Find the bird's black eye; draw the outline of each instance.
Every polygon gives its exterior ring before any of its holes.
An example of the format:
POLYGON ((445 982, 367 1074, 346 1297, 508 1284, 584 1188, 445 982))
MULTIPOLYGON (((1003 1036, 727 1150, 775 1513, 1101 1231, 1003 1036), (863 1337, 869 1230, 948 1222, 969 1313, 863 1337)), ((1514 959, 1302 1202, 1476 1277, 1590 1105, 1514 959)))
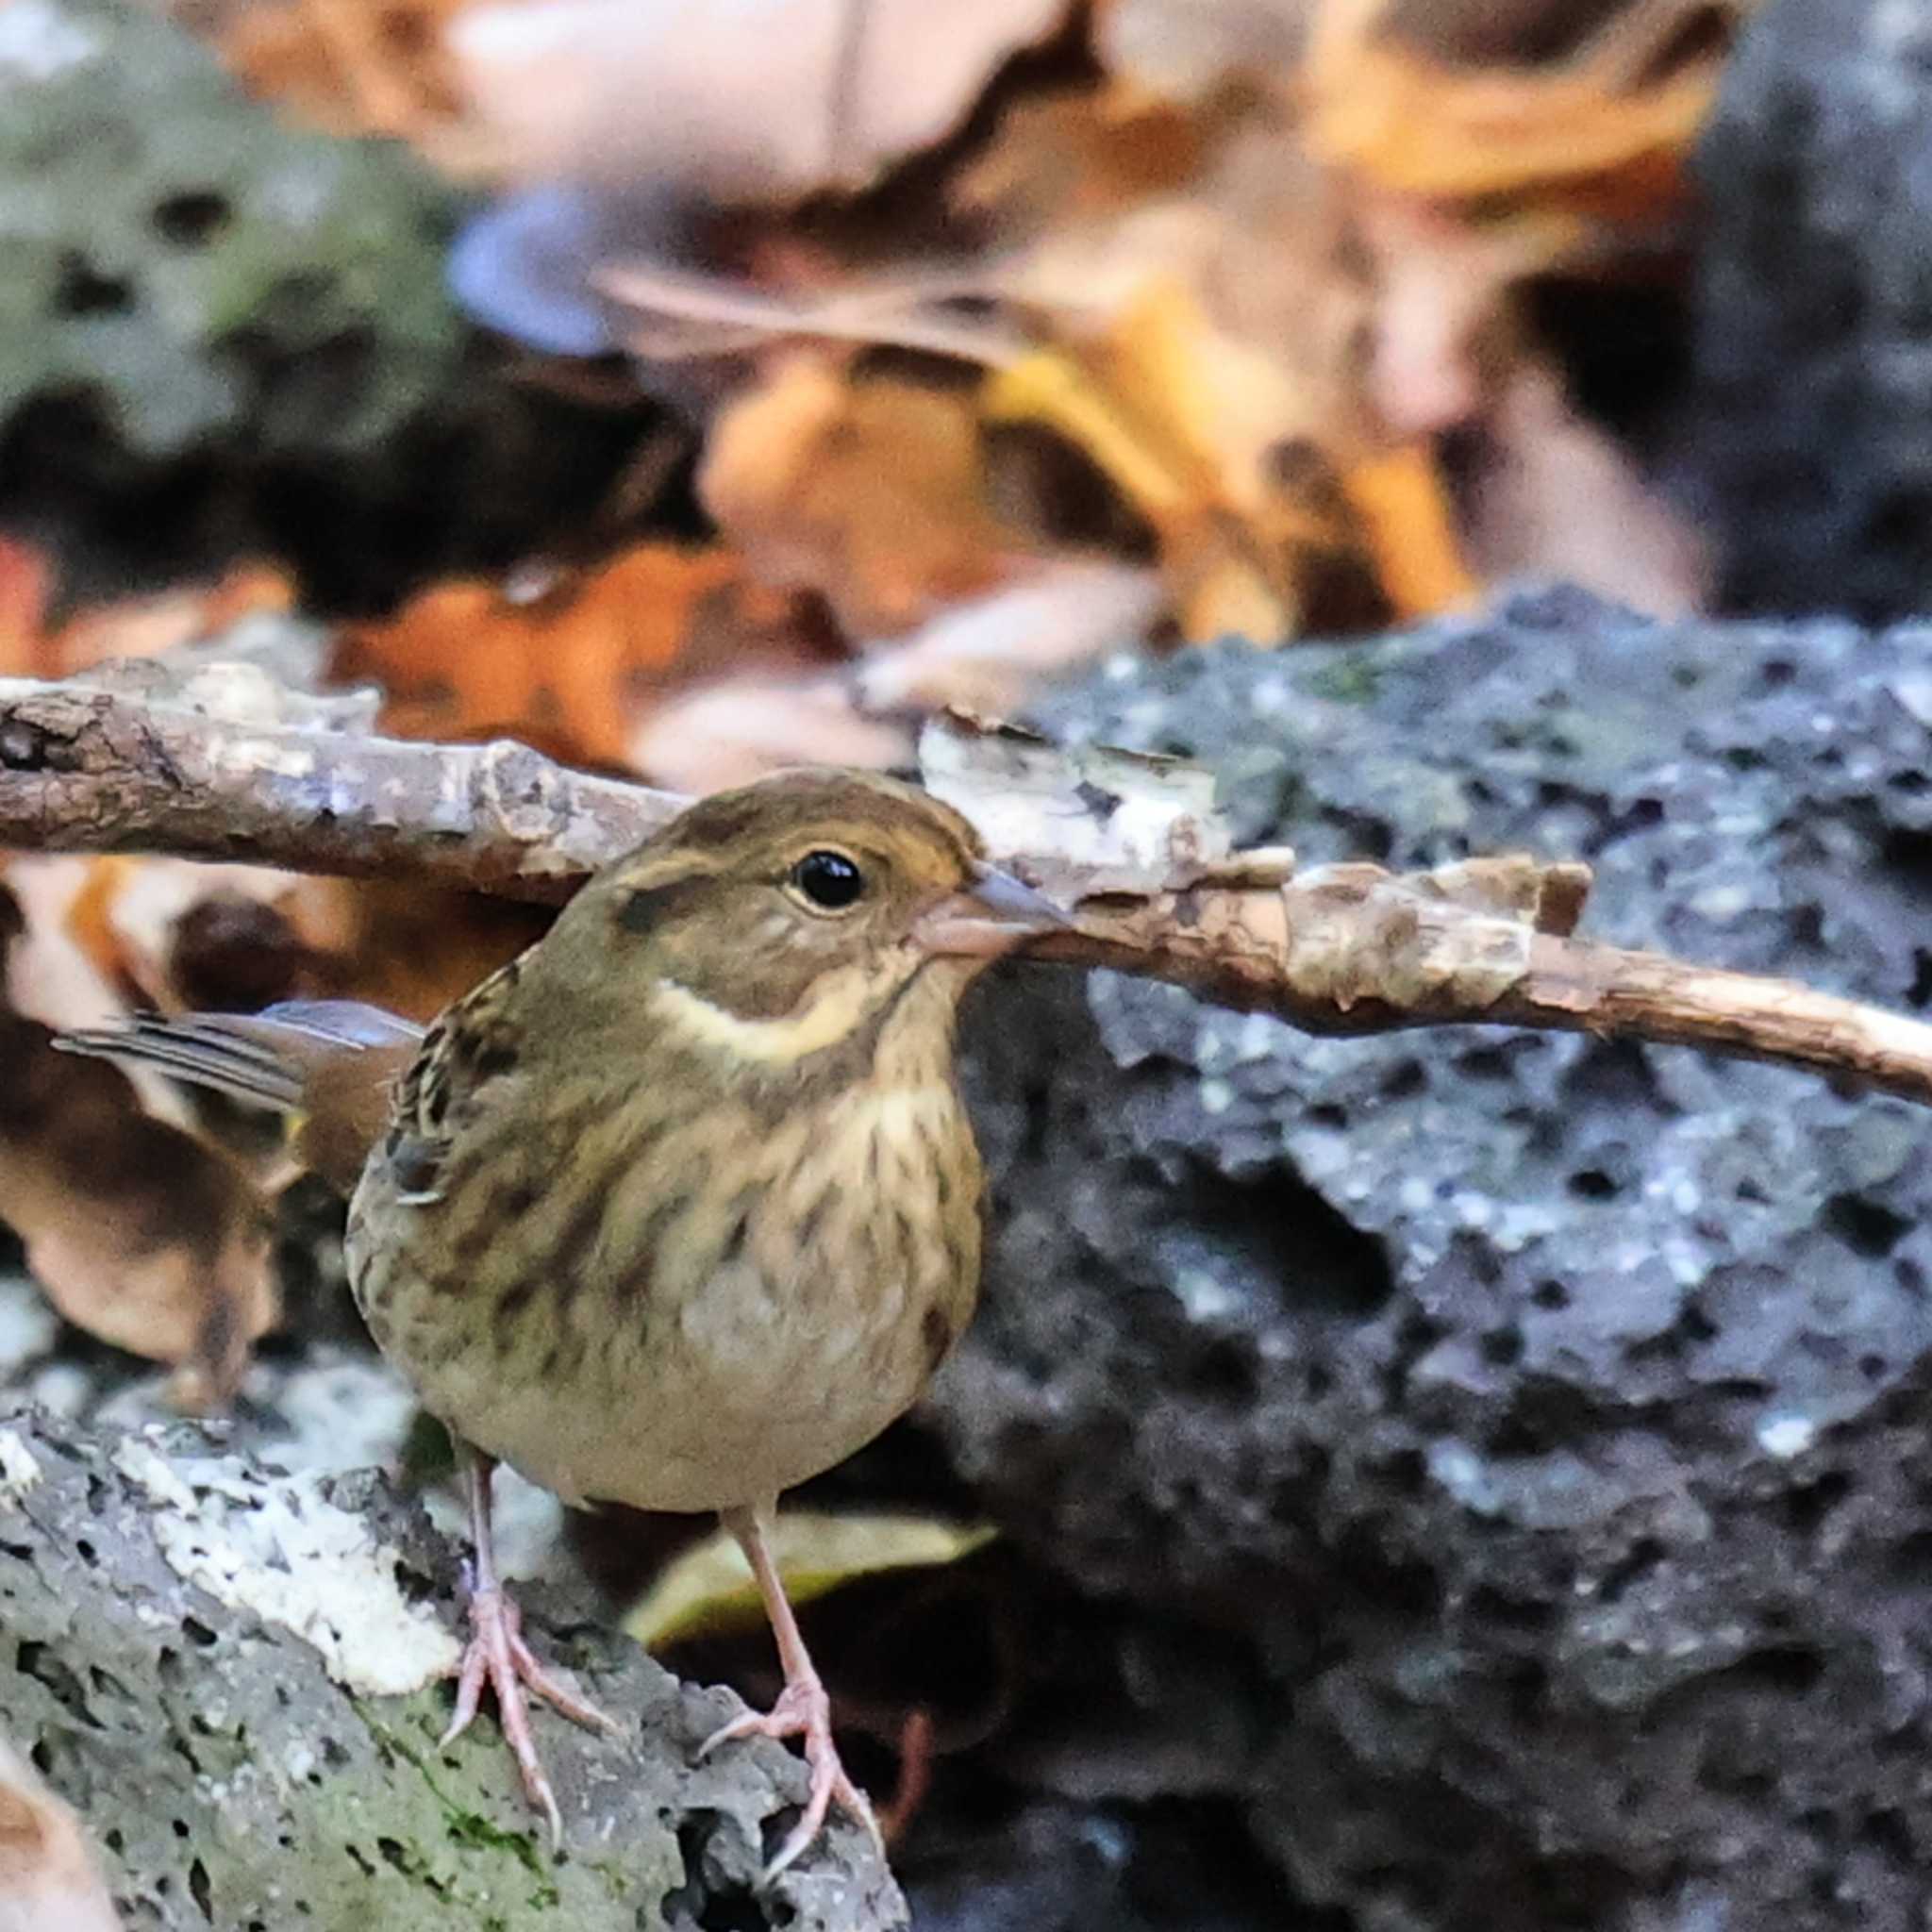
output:
POLYGON ((792 869, 791 883, 811 905, 821 909, 834 911, 848 908, 857 902, 864 890, 864 878, 858 865, 845 855, 830 850, 815 850, 805 856, 792 869))

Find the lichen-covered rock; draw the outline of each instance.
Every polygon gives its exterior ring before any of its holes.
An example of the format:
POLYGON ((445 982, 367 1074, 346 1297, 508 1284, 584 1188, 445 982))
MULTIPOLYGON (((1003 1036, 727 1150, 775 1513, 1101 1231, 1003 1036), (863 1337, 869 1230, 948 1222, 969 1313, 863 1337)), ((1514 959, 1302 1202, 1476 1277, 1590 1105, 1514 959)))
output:
POLYGON ((654 410, 546 395, 459 315, 444 285, 446 253, 463 200, 401 143, 327 137, 243 94, 205 45, 141 0, 20 0, 0 11, 0 519, 50 543, 80 585, 179 579, 242 555, 268 555, 291 564, 311 602, 339 610, 379 607, 436 572, 501 567, 580 528, 601 505, 654 410))
POLYGON ((1716 533, 1724 594, 1741 608, 1848 611, 1879 621, 1932 607, 1932 492, 1924 454, 1932 425, 1932 13, 1898 0, 1771 0, 1746 26, 1696 163, 1708 218, 1699 260, 1692 408, 1684 416, 1681 465, 1716 533))
POLYGON ((454 1551, 374 1475, 280 1478, 190 1425, 126 1435, 89 1430, 25 1410, 0 1426, 0 1730, 84 1816, 127 1925, 178 1932, 343 1932, 352 1927, 502 1932, 567 1925, 575 1932, 686 1932, 698 1924, 867 1932, 906 1923, 897 1889, 861 1831, 844 1821, 768 1895, 753 1889, 768 1839, 789 1823, 804 1794, 804 1766, 778 1745, 731 1747, 694 1766, 692 1749, 729 1711, 727 1695, 681 1686, 625 1640, 591 1629, 537 1592, 536 1642, 576 1674, 622 1729, 614 1740, 591 1736, 541 1710, 534 1719, 565 1819, 565 1852, 551 1854, 489 1717, 448 1751, 437 1745, 449 1697, 434 1674, 455 1653, 454 1551))
MULTIPOLYGON (((1042 974, 991 988, 967 1027, 978 1116, 999 1202, 986 1304, 931 1406, 959 1466, 1037 1559, 1089 1590, 1247 1645, 1272 1685, 1244 1712, 1249 1747, 1233 1767, 1255 1829, 1307 1897, 1401 1927, 1916 1926, 1932 1850, 1932 1458, 1924 1404, 1932 1369, 1932 1168, 1924 1112, 1792 1073, 1585 1039, 1469 1028, 1317 1041, 1271 1020, 1211 1010, 1176 989, 1104 974, 1053 986, 1042 974)), ((1917 1009, 1932 999, 1932 631, 1652 624, 1554 592, 1378 645, 1126 660, 1041 708, 1048 728, 1209 759, 1243 837, 1405 866, 1520 847, 1596 866, 1589 931, 1917 1009)))
POLYGON ((124 0, 24 0, 0 21, 0 242, 8 267, 0 281, 0 416, 37 395, 73 387, 101 391, 130 447, 148 456, 246 426, 265 453, 293 444, 309 453, 368 446, 419 409, 425 390, 450 380, 463 331, 442 289, 441 256, 454 213, 448 192, 399 145, 306 134, 243 96, 208 52, 152 10, 124 0))

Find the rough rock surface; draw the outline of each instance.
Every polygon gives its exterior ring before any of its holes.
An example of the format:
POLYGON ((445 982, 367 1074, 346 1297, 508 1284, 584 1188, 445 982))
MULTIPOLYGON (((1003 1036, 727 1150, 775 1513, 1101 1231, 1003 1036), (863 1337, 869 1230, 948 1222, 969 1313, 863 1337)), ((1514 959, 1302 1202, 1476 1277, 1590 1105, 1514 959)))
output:
MULTIPOLYGON (((966 1029, 979 1117, 999 1202, 986 1306, 931 1405, 958 1465, 1037 1559, 1092 1593, 1131 1601, 1221 1664, 1221 1683, 1148 1673, 1152 1703, 1228 1700, 1230 1654, 1256 1664, 1222 1743, 1254 1830, 1309 1901, 1344 1906, 1365 1926, 1913 1926, 1932 1891, 1932 1460, 1924 1401, 1932 1369, 1932 1169, 1924 1113, 1787 1072, 1629 1046, 1474 1028, 1326 1042, 1106 974, 1054 984, 991 984, 966 1029)), ((1511 847, 1591 859, 1599 874, 1587 930, 1919 1009, 1932 997, 1932 630, 1654 625, 1552 591, 1380 645, 1123 661, 1041 708, 1048 727, 1210 759, 1243 836, 1408 866, 1511 847)))
POLYGON ((1899 0, 1771 0, 1746 28, 1697 162, 1709 217, 1700 260, 1693 383, 1698 405, 1682 418, 1683 466, 1714 521, 1725 593, 1740 608, 1849 611, 1878 621, 1932 608, 1932 476, 1924 456, 1932 427, 1932 13, 1899 0))
POLYGON ((567 1924, 583 1932, 690 1932, 694 1926, 864 1932, 906 1924, 898 1890, 858 1828, 843 1823, 768 1895, 753 1890, 767 1839, 790 1822, 804 1795, 803 1763, 774 1744, 730 1747, 694 1767, 691 1750, 730 1710, 726 1694, 681 1686, 627 1641, 587 1627, 552 1595, 536 1592, 530 1628, 625 1728, 617 1740, 596 1739, 541 1712, 534 1719, 565 1817, 566 1852, 554 1857, 533 1822, 490 1719, 447 1751, 438 1749, 448 1689, 400 1687, 455 1643, 455 1553, 373 1475, 282 1480, 191 1425, 123 1435, 91 1431, 27 1409, 0 1431, 0 1730, 84 1816, 128 1927, 187 1932, 288 1932, 296 1925, 507 1932, 567 1924))

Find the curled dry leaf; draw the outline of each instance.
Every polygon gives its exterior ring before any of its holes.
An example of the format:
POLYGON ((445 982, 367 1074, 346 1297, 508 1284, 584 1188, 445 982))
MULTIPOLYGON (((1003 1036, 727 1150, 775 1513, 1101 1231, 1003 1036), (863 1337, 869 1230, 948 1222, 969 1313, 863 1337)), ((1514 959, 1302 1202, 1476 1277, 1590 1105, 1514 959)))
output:
MULTIPOLYGON (((1306 66, 1309 151, 1392 189, 1447 200, 1545 192, 1623 219, 1649 219, 1674 209, 1682 191, 1682 162, 1710 107, 1728 42, 1756 0, 1633 0, 1587 9, 1584 30, 1551 58, 1506 58, 1512 50, 1495 38, 1493 4, 1418 7, 1396 0, 1324 0, 1316 11, 1306 66), (1457 29, 1486 15, 1491 24, 1473 42, 1457 29)), ((1525 50, 1536 50, 1558 7, 1505 9, 1525 50)))
POLYGON ((990 378, 986 408, 994 420, 1041 422, 1084 449, 1155 528, 1175 620, 1188 641, 1237 634, 1259 642, 1280 641, 1298 630, 1303 608, 1296 561, 1307 550, 1343 548, 1346 528, 1277 486, 1272 464, 1277 447, 1307 439, 1312 412, 1307 391, 1281 363, 1218 330, 1191 289, 1174 276, 1155 276, 1113 325, 1095 337, 1033 354, 990 378))
MULTIPOLYGON (((49 1027, 19 1012, 10 982, 0 1005, 0 1218, 23 1239, 29 1269, 64 1317, 119 1347, 177 1366, 177 1394, 193 1407, 219 1400, 235 1387, 252 1343, 275 1319, 267 1224, 258 1194, 241 1169, 169 1123, 141 1112, 128 1079, 111 1066, 58 1053, 49 1027)), ((0 895, 0 927, 10 961, 25 924, 18 900, 0 895)))
POLYGON ((78 1814, 52 1792, 29 1762, 0 1739, 0 1932, 117 1932, 120 1922, 101 1879, 78 1814))
POLYGON ((941 607, 988 591, 1008 572, 1018 543, 996 521, 984 498, 978 421, 972 394, 888 377, 854 378, 833 359, 802 351, 782 360, 765 381, 726 407, 713 424, 698 482, 703 501, 755 573, 772 584, 823 593, 850 635, 864 637, 908 631, 941 607))

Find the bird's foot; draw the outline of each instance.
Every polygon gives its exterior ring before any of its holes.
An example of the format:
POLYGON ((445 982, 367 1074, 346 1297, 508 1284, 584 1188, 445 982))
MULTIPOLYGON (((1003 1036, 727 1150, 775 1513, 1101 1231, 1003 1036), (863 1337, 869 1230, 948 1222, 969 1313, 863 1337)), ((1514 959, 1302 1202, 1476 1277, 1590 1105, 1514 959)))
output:
POLYGON ((807 1803, 800 1820, 762 1874, 762 1883, 768 1887, 808 1849, 822 1831, 831 1804, 836 1801, 858 1820, 883 1852, 880 1831, 869 1801, 845 1772, 831 1732, 829 1697, 816 1674, 789 1680, 770 1712, 745 1711, 718 1729, 699 1747, 700 1759, 725 1742, 755 1736, 783 1740, 801 1736, 811 1780, 807 1803))
POLYGON ((619 1728, 609 1717, 545 1670, 522 1637, 519 1606, 499 1587, 475 1591, 469 1604, 471 1634, 461 1661, 454 1716, 438 1747, 446 1747, 464 1732, 475 1716, 486 1680, 494 1693, 502 1733, 513 1755, 529 1802, 545 1815, 555 1848, 561 1845, 562 1828, 558 1807, 531 1734, 525 1687, 574 1722, 611 1735, 619 1728))

